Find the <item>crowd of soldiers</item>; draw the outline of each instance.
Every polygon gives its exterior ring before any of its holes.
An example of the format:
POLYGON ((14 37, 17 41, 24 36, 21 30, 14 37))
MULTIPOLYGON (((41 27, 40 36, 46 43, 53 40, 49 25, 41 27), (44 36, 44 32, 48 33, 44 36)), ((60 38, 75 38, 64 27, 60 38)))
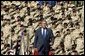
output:
POLYGON ((45 1, 43 1, 41 5, 39 2, 40 1, 1 1, 1 54, 4 55, 31 55, 33 51, 33 44, 35 36, 34 35, 36 30, 39 26, 39 21, 43 19, 45 19, 47 21, 48 25, 48 27, 52 29, 53 31, 53 33, 55 37, 53 41, 54 41, 53 45, 51 47, 53 48, 54 54, 55 55, 83 55, 84 53, 84 1, 74 1, 76 2, 74 5, 73 1, 54 1, 56 2, 53 6, 47 2, 45 1))

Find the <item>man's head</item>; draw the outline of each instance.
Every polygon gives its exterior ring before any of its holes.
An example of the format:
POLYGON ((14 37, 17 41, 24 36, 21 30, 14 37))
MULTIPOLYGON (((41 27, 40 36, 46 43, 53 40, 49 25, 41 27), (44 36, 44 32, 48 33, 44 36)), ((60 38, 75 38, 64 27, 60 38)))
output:
POLYGON ((41 26, 42 28, 46 28, 47 24, 47 21, 43 20, 41 20, 41 26))

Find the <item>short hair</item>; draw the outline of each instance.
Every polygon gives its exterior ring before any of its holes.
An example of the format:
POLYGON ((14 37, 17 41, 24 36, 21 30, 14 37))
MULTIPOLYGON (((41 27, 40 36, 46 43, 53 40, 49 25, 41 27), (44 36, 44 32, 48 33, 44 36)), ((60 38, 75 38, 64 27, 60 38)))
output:
POLYGON ((47 22, 44 18, 40 20, 39 23, 40 24, 42 24, 43 21, 45 21, 47 25, 47 22))
POLYGON ((43 22, 43 21, 47 23, 47 21, 43 19, 43 20, 40 21, 43 22))

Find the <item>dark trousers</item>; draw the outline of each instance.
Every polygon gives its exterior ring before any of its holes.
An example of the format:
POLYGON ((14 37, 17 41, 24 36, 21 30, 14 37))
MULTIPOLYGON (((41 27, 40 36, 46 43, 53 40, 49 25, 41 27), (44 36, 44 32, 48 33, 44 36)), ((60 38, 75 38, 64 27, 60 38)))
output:
POLYGON ((38 51, 39 53, 39 55, 48 55, 49 50, 47 50, 44 46, 38 51))

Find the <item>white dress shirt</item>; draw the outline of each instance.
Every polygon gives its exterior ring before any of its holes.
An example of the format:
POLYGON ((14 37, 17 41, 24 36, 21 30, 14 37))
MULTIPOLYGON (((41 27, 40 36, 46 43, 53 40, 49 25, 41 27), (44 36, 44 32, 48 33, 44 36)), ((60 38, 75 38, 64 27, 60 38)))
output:
MULTIPOLYGON (((43 28, 41 28, 41 32, 43 36, 43 28)), ((44 29, 45 31, 45 35, 46 33, 46 29, 44 29)))

